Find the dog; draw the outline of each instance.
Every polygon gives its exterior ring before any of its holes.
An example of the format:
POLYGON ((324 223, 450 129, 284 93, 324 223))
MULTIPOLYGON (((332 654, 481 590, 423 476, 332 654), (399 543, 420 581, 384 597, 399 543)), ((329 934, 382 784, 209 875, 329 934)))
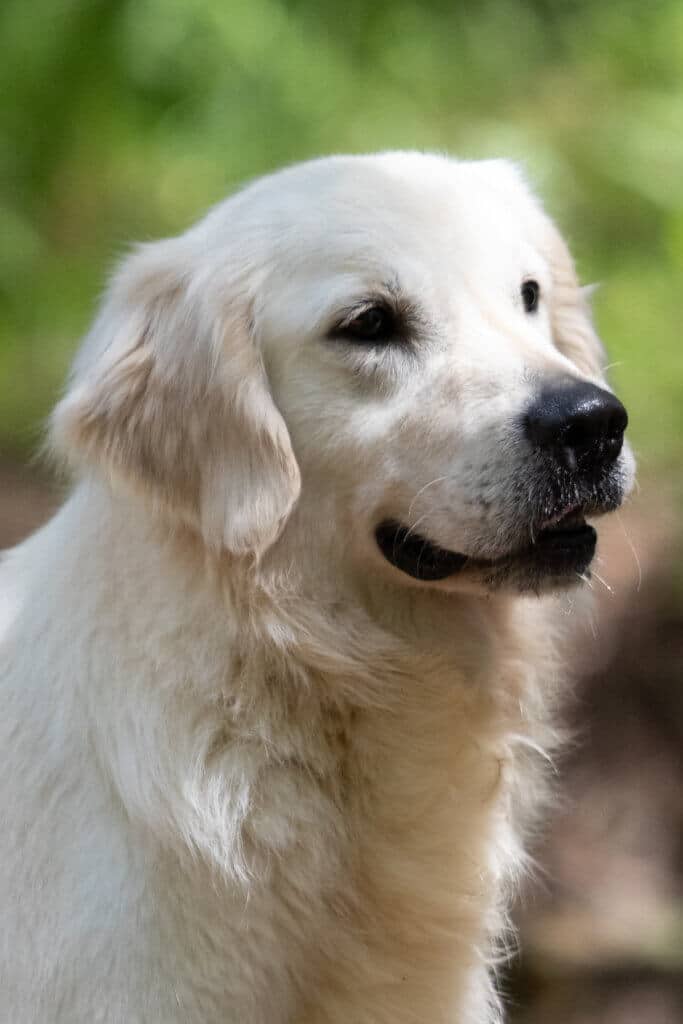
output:
POLYGON ((4 557, 0 572, 1 910, 0 1021, 45 1024, 486 1024, 503 1019, 494 970, 511 945, 508 905, 528 861, 523 846, 546 794, 542 762, 558 741, 553 712, 564 687, 558 644, 565 591, 583 592, 597 541, 592 519, 619 507, 634 481, 634 458, 623 436, 628 416, 602 376, 604 357, 567 246, 515 166, 503 160, 464 162, 438 155, 394 151, 371 156, 334 156, 291 167, 248 185, 179 237, 136 248, 115 274, 49 424, 50 445, 75 476, 73 491, 50 523, 4 557))

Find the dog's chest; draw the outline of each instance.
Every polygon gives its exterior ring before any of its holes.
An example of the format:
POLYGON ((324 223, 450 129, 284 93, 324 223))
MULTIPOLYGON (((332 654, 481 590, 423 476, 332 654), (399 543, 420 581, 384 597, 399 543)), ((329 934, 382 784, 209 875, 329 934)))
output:
POLYGON ((307 751, 298 757, 276 758, 264 771, 260 788, 263 796, 260 841, 287 836, 271 863, 272 900, 281 908, 296 905, 301 915, 285 939, 288 949, 304 964, 308 990, 316 993, 300 1020, 307 1022, 356 1021, 451 1020, 457 994, 469 989, 472 972, 485 974, 478 953, 492 924, 499 883, 500 849, 505 840, 507 792, 496 713, 489 700, 446 679, 424 680, 385 708, 327 712, 312 733, 305 732, 307 751))
POLYGON ((167 925, 172 934, 188 936, 188 948, 173 971, 177 986, 184 975, 193 999, 199 977, 203 991, 212 990, 212 1006, 248 1004, 255 992, 242 982, 258 973, 266 1004, 253 1020, 297 1021, 301 1024, 406 1024, 487 1021, 490 990, 485 961, 490 935, 500 927, 499 892, 516 847, 509 813, 515 771, 508 738, 521 727, 501 707, 490 678, 469 681, 440 663, 438 669, 387 687, 382 702, 342 700, 329 677, 298 691, 274 676, 261 683, 258 700, 230 703, 212 751, 208 784, 202 791, 211 797, 214 779, 222 788, 230 829, 221 827, 222 866, 213 879, 197 878, 167 925), (207 936, 207 949, 196 959, 196 934, 207 936))

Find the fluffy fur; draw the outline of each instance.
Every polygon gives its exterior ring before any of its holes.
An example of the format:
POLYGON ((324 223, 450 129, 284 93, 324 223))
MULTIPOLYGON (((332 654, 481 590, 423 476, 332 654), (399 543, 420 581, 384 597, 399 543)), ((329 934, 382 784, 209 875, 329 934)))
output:
MULTIPOLYGON (((51 441, 78 475, 71 497, 48 525, 5 557, 0 571, 1 750, 0 1021, 111 1024, 489 1024, 501 1017, 491 969, 508 944, 506 908, 525 859, 521 841, 543 793, 539 763, 556 737, 549 719, 562 680, 553 646, 558 598, 520 595, 519 586, 463 576, 427 585, 404 576, 381 557, 372 534, 380 518, 394 515, 444 547, 492 558, 529 537, 537 500, 518 419, 540 382, 561 376, 601 382, 601 353, 565 245, 513 166, 504 162, 464 163, 425 154, 318 160, 261 180, 222 204, 183 236, 137 249, 114 279, 52 420, 51 441), (350 343, 334 333, 341 314, 376 294, 409 309, 411 340, 381 348, 350 343), (540 282, 544 301, 533 319, 520 307, 519 282, 530 275, 540 282)), ((628 490, 633 462, 626 448, 617 467, 622 491, 628 490)))

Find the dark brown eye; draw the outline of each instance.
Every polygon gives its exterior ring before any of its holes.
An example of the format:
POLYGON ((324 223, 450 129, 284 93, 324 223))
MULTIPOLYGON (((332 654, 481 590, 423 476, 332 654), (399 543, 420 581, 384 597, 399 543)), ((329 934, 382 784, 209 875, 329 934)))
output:
POLYGON ((337 333, 360 343, 377 344, 382 344, 390 341, 396 332, 396 324, 394 315, 387 307, 380 305, 373 305, 360 312, 347 321, 338 329, 337 333))
POLYGON ((540 285, 534 280, 526 280, 521 287, 521 295, 523 300, 524 308, 527 313, 534 313, 538 307, 540 296, 540 285))

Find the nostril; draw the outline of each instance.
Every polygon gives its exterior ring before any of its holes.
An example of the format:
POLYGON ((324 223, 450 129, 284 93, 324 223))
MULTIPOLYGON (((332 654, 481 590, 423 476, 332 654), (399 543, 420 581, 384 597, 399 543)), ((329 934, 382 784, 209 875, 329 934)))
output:
POLYGON ((596 431, 596 424, 586 416, 585 418, 577 418, 569 422, 565 429, 563 438, 564 446, 579 450, 589 447, 599 434, 599 427, 596 431))
POLYGON ((619 407, 611 415, 608 422, 607 433, 608 438, 612 439, 616 439, 622 436, 625 431, 628 424, 628 416, 626 410, 617 399, 619 407))
POLYGON ((535 447, 542 448, 552 447, 558 443, 562 432, 562 424, 551 415, 545 414, 543 410, 535 408, 526 415, 524 422, 524 430, 527 437, 535 447))

